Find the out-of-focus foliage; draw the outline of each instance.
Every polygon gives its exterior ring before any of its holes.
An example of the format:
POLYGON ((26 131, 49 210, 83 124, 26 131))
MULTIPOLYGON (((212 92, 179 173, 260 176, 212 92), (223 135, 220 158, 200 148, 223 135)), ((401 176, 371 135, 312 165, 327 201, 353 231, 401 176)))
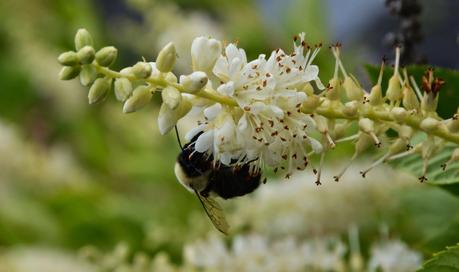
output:
POLYGON ((455 245, 457 246, 452 246, 447 248, 447 249, 436 254, 431 260, 427 261, 419 271, 423 272, 432 271, 454 271, 459 269, 459 245, 455 245))
MULTIPOLYGON (((167 42, 174 41, 177 47, 180 65, 176 69, 187 71, 190 61, 186 59, 191 41, 198 34, 239 41, 251 57, 277 47, 290 47, 291 35, 304 30, 311 43, 328 42, 327 13, 323 2, 293 0, 267 10, 263 1, 147 1, 147 0, 112 1, 0 0, 0 272, 24 271, 91 271, 95 266, 76 258, 76 252, 87 245, 99 248, 99 256, 124 255, 122 246, 112 252, 116 245, 124 242, 133 252, 144 252, 128 263, 141 263, 152 259, 153 267, 194 267, 189 256, 181 253, 186 244, 190 249, 212 229, 195 197, 182 189, 173 176, 173 166, 179 148, 173 137, 160 137, 154 122, 157 116, 157 108, 150 107, 135 115, 124 115, 110 96, 108 103, 89 107, 85 102, 86 94, 79 82, 61 82, 57 76, 60 66, 55 59, 59 52, 72 48, 73 35, 78 27, 87 27, 102 44, 118 44, 126 53, 121 55, 119 65, 132 65, 141 55, 149 59, 167 42)), ((255 234, 268 243, 260 249, 266 252, 278 252, 277 241, 295 252, 300 246, 323 245, 328 236, 351 248, 347 241, 347 231, 357 224, 362 256, 366 263, 371 262, 372 246, 385 250, 379 245, 381 225, 386 225, 393 239, 401 238, 400 245, 392 247, 427 256, 459 241, 458 230, 459 218, 453 216, 459 207, 459 200, 441 190, 419 185, 410 179, 404 185, 387 184, 382 173, 373 173, 366 181, 349 179, 349 183, 331 184, 319 188, 312 186, 310 177, 303 177, 291 183, 275 182, 263 188, 254 198, 241 199, 224 206, 230 211, 230 220, 237 236, 228 239, 216 238, 217 246, 224 246, 225 256, 237 261, 237 240, 248 248, 255 234), (292 247, 289 236, 298 239, 292 247)), ((321 67, 321 74, 331 76, 332 54, 322 53, 317 64, 321 67)), ((341 160, 343 152, 335 152, 335 160, 341 160)), ((439 102, 449 108, 454 101, 439 102)), ((116 261, 107 261, 111 267, 117 267, 116 261)), ((286 255, 284 261, 294 262, 286 255)), ((204 245, 212 244, 212 237, 204 245)))

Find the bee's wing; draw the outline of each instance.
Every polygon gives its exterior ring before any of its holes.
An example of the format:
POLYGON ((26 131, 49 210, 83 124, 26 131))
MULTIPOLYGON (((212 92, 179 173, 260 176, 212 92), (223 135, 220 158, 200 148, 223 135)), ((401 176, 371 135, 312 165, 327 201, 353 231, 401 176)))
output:
POLYGON ((227 221, 226 220, 223 210, 216 200, 210 197, 204 197, 200 195, 200 193, 195 190, 195 192, 203 207, 206 213, 215 227, 221 232, 226 235, 228 234, 229 229, 229 225, 227 221))

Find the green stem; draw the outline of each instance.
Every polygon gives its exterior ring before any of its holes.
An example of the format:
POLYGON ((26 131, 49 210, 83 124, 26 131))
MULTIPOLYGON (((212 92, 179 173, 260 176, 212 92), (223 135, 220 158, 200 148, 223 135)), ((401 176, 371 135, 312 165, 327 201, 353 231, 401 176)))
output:
MULTIPOLYGON (((334 119, 357 120, 361 118, 368 118, 375 121, 396 122, 391 116, 388 111, 359 111, 357 115, 353 116, 348 116, 344 114, 342 110, 331 107, 319 107, 313 112, 308 112, 308 114, 318 114, 330 119, 334 119)), ((196 93, 192 93, 196 96, 211 100, 226 105, 236 107, 238 106, 237 102, 231 98, 220 95, 214 90, 210 88, 206 88, 196 93)), ((162 76, 157 77, 150 77, 142 80, 146 82, 159 87, 164 88, 168 86, 172 86, 181 92, 186 93, 191 93, 186 90, 179 83, 169 82, 162 76)), ((112 78, 126 78, 133 82, 140 79, 131 75, 125 75, 94 63, 93 65, 99 73, 112 78)), ((459 134, 452 133, 445 129, 440 128, 432 132, 426 132, 427 134, 439 137, 445 140, 459 145, 459 134)), ((409 126, 416 130, 422 131, 420 124, 423 119, 418 116, 407 116, 405 120, 404 124, 409 126)))

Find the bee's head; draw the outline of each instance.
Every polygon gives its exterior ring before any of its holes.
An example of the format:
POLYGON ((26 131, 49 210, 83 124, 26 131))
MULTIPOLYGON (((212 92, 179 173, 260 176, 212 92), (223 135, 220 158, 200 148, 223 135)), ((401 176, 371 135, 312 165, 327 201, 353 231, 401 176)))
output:
POLYGON ((209 182, 209 176, 210 170, 203 172, 189 171, 193 166, 191 163, 187 165, 183 165, 181 161, 177 160, 174 170, 177 179, 185 188, 191 192, 197 191, 200 192, 205 189, 209 182), (200 175, 196 175, 197 172, 200 175))

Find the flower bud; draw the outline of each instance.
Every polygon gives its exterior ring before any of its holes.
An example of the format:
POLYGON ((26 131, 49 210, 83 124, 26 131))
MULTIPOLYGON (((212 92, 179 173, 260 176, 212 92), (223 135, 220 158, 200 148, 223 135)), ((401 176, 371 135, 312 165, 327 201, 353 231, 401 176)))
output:
POLYGON ((346 95, 349 99, 354 101, 358 101, 362 100, 364 93, 361 87, 357 85, 357 84, 354 79, 349 76, 346 76, 343 83, 343 87, 346 93, 346 95))
POLYGON ((101 49, 96 53, 95 57, 98 64, 105 67, 110 66, 116 59, 118 54, 118 50, 114 47, 112 46, 108 46, 101 49))
POLYGON ((78 51, 84 47, 87 46, 93 47, 93 40, 91 35, 87 30, 82 28, 78 30, 75 36, 75 47, 78 51))
POLYGON ((388 152, 390 155, 394 155, 406 150, 408 142, 404 139, 399 138, 397 139, 396 139, 394 143, 390 146, 388 152))
POLYGON ((97 73, 96 69, 91 65, 84 65, 80 73, 80 81, 83 86, 88 86, 93 83, 96 79, 98 74, 97 73))
POLYGON ((325 91, 327 92, 326 94, 328 99, 331 100, 339 100, 341 97, 341 87, 342 89, 341 83, 339 79, 334 77, 335 78, 330 79, 328 87, 325 91))
POLYGON ((315 95, 314 94, 314 89, 310 82, 307 82, 303 87, 303 88, 300 90, 304 92, 309 96, 315 95))
POLYGON ((117 100, 123 102, 131 95, 133 89, 132 84, 127 78, 117 78, 114 83, 114 92, 117 100))
POLYGON ((400 107, 394 107, 391 111, 391 115, 394 119, 396 121, 400 123, 403 123, 408 113, 407 112, 404 108, 400 107))
POLYGON ((312 94, 314 95, 308 95, 306 99, 303 103, 302 108, 303 111, 308 113, 312 113, 316 108, 320 106, 320 100, 319 96, 312 94))
POLYGON ((382 90, 381 86, 382 85, 378 84, 374 86, 373 86, 368 97, 370 105, 375 106, 380 105, 383 103, 382 90))
POLYGON ((448 121, 447 126, 448 130, 453 133, 457 133, 459 130, 459 119, 452 119, 448 121))
POLYGON ((191 110, 192 106, 191 102, 187 99, 183 98, 181 103, 174 110, 164 103, 161 106, 160 111, 158 117, 158 124, 160 132, 163 135, 170 131, 176 124, 178 120, 179 120, 183 117, 191 110))
POLYGON ((111 79, 107 78, 98 78, 91 87, 88 94, 88 98, 89 104, 93 104, 98 102, 104 99, 110 89, 111 85, 111 79))
POLYGON ((356 143, 355 146, 355 152, 358 154, 360 154, 366 150, 371 146, 372 146, 374 142, 372 137, 365 133, 360 133, 356 143))
POLYGON ((394 74, 389 80, 388 87, 386 93, 386 97, 392 102, 400 101, 402 98, 403 93, 400 85, 400 78, 398 74, 394 74))
POLYGON ((171 110, 175 110, 177 108, 181 101, 182 95, 181 97, 181 93, 175 88, 170 86, 162 90, 161 94, 162 96, 163 103, 167 105, 171 110))
POLYGON ((58 56, 58 62, 63 65, 66 66, 73 66, 78 64, 80 60, 79 59, 77 53, 72 51, 68 51, 63 53, 58 56))
POLYGON ((320 115, 315 115, 314 118, 315 123, 316 121, 316 126, 317 130, 321 133, 328 133, 328 123, 326 118, 320 115))
POLYGON ((160 72, 165 73, 169 72, 173 69, 176 59, 176 49, 173 43, 169 42, 159 53, 156 62, 156 66, 157 68, 160 72))
POLYGON ((412 127, 406 125, 402 125, 398 131, 399 137, 399 138, 409 141, 407 140, 411 139, 414 133, 414 131, 412 127))
POLYGON ((455 133, 459 131, 459 109, 458 109, 455 115, 449 120, 447 124, 447 128, 450 132, 455 133))
POLYGON ((440 124, 440 121, 431 117, 428 117, 421 121, 420 126, 421 129, 427 132, 431 132, 437 129, 440 124))
POLYGON ((80 49, 77 53, 81 63, 84 64, 88 64, 92 63, 95 57, 95 52, 93 47, 89 46, 84 46, 84 47, 80 49))
POLYGON ((421 100, 421 108, 423 111, 430 112, 435 112, 437 108, 438 104, 438 95, 437 95, 432 92, 425 92, 421 100))
POLYGON ((69 80, 74 78, 78 76, 81 70, 81 67, 79 66, 65 66, 60 70, 59 77, 62 80, 69 80))
POLYGON ((358 110, 358 102, 356 101, 351 101, 344 104, 343 112, 346 116, 351 117, 356 115, 358 110))
POLYGON ((207 76, 204 72, 198 71, 188 75, 184 75, 180 76, 180 84, 184 87, 185 91, 190 93, 194 93, 204 88, 208 81, 208 77, 207 76))
POLYGON ((403 89, 403 98, 402 102, 405 109, 410 110, 418 110, 420 104, 418 99, 414 91, 409 85, 405 84, 404 88, 403 89))
POLYGON ((450 163, 453 162, 459 161, 459 148, 455 148, 453 152, 450 159, 450 163))
POLYGON ((152 68, 150 64, 145 62, 138 62, 131 68, 130 72, 135 76, 141 78, 147 78, 151 75, 152 71, 152 68))
POLYGON ((131 97, 125 101, 123 108, 123 112, 125 113, 129 113, 134 112, 145 106, 145 105, 149 103, 152 97, 152 92, 151 87, 143 85, 136 87, 133 92, 131 97))
POLYGON ((170 83, 177 83, 177 78, 174 73, 170 72, 165 75, 165 80, 170 83))
POLYGON ((191 49, 192 65, 193 71, 202 71, 207 72, 211 71, 214 65, 221 53, 222 49, 221 43, 217 40, 201 36, 194 39, 192 43, 191 49))
POLYGON ((366 133, 374 133, 374 122, 371 120, 367 118, 363 118, 359 120, 359 126, 360 130, 366 133))

